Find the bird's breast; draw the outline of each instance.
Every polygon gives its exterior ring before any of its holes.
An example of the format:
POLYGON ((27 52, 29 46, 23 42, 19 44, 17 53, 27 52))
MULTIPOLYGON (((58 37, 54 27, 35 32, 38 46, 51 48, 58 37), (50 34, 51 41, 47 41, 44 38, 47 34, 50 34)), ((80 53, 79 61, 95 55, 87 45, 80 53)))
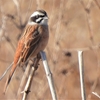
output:
POLYGON ((37 55, 39 52, 44 50, 47 45, 49 38, 49 34, 48 27, 46 26, 41 26, 43 27, 39 27, 39 31, 41 35, 41 38, 35 51, 32 53, 32 57, 37 55))

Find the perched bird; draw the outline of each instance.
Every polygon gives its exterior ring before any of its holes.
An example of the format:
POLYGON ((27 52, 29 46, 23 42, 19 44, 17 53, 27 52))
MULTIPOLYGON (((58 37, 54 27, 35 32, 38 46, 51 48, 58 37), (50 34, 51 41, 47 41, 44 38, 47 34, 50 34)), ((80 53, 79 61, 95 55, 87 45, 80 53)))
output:
POLYGON ((48 22, 48 17, 47 13, 43 10, 36 10, 30 17, 26 26, 25 30, 20 39, 18 42, 18 45, 15 53, 14 60, 9 76, 7 79, 6 84, 5 82, 4 92, 5 94, 8 84, 9 86, 9 84, 14 73, 17 66, 18 65, 23 63, 23 64, 25 63, 27 59, 34 57, 41 51, 44 50, 48 42, 49 37, 48 22))

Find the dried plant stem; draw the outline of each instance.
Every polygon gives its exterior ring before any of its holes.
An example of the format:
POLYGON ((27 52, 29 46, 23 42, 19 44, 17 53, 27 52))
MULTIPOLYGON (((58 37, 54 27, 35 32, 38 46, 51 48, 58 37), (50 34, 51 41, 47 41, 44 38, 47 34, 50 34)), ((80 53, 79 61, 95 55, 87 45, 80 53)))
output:
POLYGON ((28 78, 30 71, 31 67, 31 63, 30 60, 27 66, 22 79, 19 87, 17 95, 18 99, 19 100, 21 100, 22 96, 21 92, 22 92, 24 88, 28 78))
POLYGON ((16 100, 26 100, 26 98, 29 92, 30 92, 30 88, 34 74, 37 69, 37 68, 40 58, 42 58, 45 71, 46 71, 47 78, 49 83, 50 88, 53 100, 57 100, 56 92, 55 92, 53 80, 52 75, 49 68, 46 57, 45 52, 41 51, 40 54, 37 55, 37 58, 34 59, 34 64, 33 62, 29 63, 29 65, 27 67, 21 82, 18 92, 18 99, 16 100), (24 90, 23 92, 23 88, 25 86, 24 90), (28 81, 27 79, 28 76, 28 81))
POLYGON ((36 70, 37 70, 38 62, 39 64, 40 57, 37 57, 34 62, 34 66, 32 66, 30 74, 28 78, 28 80, 25 87, 23 96, 22 100, 26 100, 26 98, 29 92, 30 92, 30 88, 32 81, 34 75, 36 70))
POLYGON ((30 74, 28 78, 28 80, 25 87, 24 91, 21 93, 23 93, 23 97, 22 100, 26 100, 26 98, 29 92, 30 92, 29 88, 32 81, 33 76, 35 72, 35 68, 32 66, 30 74))
POLYGON ((52 97, 52 100, 57 100, 56 91, 55 91, 53 79, 52 74, 48 65, 48 64, 45 52, 42 51, 40 52, 43 63, 44 67, 47 77, 50 89, 52 97))
POLYGON ((93 94, 100 99, 100 95, 97 94, 99 93, 93 92, 91 93, 93 94))
MULTIPOLYGON (((22 80, 22 83, 21 84, 18 92, 18 99, 17 100, 26 100, 26 98, 27 98, 28 94, 30 92, 30 88, 32 81, 35 72, 37 70, 37 67, 40 59, 40 54, 37 55, 37 57, 34 59, 34 62, 33 61, 29 64, 29 66, 28 66, 29 68, 26 69, 27 72, 26 72, 27 73, 28 79, 27 79, 27 77, 24 76, 22 80), (24 91, 22 91, 23 88, 22 87, 23 87, 23 85, 26 87, 24 88, 24 91), (26 84, 25 86, 24 84, 26 84), (30 69, 32 69, 30 70, 30 69), (28 80, 26 81, 26 80, 28 80)), ((24 75, 26 75, 24 74, 24 75)))
MULTIPOLYGON (((95 42, 93 36, 94 32, 93 31, 93 22, 90 15, 91 8, 90 10, 91 4, 92 1, 93 3, 93 0, 89 0, 87 7, 86 8, 83 2, 83 0, 80 0, 81 3, 86 13, 87 21, 88 28, 89 30, 89 34, 92 46, 95 46, 95 42)), ((87 97, 88 100, 91 99, 91 92, 94 91, 97 85, 98 80, 99 76, 100 71, 99 73, 100 67, 99 61, 100 63, 98 53, 99 53, 97 49, 95 51, 93 48, 93 50, 95 54, 97 59, 98 65, 97 77, 92 86, 91 91, 89 95, 87 97)), ((97 1, 95 0, 95 3, 99 6, 97 1)))
POLYGON ((86 100, 85 88, 84 79, 84 71, 83 67, 84 69, 83 62, 83 52, 82 51, 78 51, 78 55, 79 65, 80 79, 81 88, 81 92, 82 100, 86 100))

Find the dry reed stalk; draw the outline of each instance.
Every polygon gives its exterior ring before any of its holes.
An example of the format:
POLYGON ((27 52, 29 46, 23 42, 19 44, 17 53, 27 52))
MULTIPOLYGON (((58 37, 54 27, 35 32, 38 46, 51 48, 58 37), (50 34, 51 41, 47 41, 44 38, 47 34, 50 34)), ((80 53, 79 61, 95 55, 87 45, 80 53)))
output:
POLYGON ((23 91, 28 78, 31 67, 31 63, 30 60, 26 68, 23 76, 18 90, 17 96, 18 98, 16 99, 21 100, 22 96, 21 92, 23 91))
POLYGON ((93 94, 100 99, 100 95, 98 93, 94 92, 91 93, 93 94))
POLYGON ((56 92, 54 87, 54 83, 51 71, 50 70, 47 60, 45 52, 42 51, 40 52, 43 63, 46 74, 48 81, 48 82, 50 89, 52 97, 52 100, 57 100, 57 97, 56 92))
POLYGON ((54 86, 53 78, 49 67, 47 61, 46 57, 45 52, 41 51, 40 54, 39 53, 36 59, 35 57, 34 64, 32 61, 30 65, 29 63, 29 67, 28 65, 24 75, 19 89, 18 94, 18 99, 16 100, 26 100, 27 97, 29 92, 30 92, 30 88, 32 81, 32 80, 34 76, 34 74, 37 69, 38 64, 40 59, 41 58, 42 58, 44 67, 47 77, 50 89, 52 97, 52 100, 57 100, 57 98, 54 86), (22 91, 23 89, 24 86, 24 91, 22 91), (28 80, 27 78, 28 76, 28 80), (41 57, 40 56, 41 54, 41 57))
POLYGON ((82 100, 86 100, 85 85, 84 80, 84 71, 83 58, 83 52, 82 51, 78 51, 78 55, 79 67, 80 79, 81 90, 81 94, 82 100))
POLYGON ((40 59, 40 54, 38 54, 36 58, 35 57, 34 61, 31 62, 27 67, 28 67, 27 70, 26 70, 21 83, 18 93, 18 99, 16 100, 26 100, 27 97, 29 92, 30 92, 30 88, 32 81, 33 78, 36 70, 37 70, 39 61, 40 59), (23 88, 24 87, 24 90, 22 90, 23 88), (28 80, 27 78, 28 76, 28 80), (25 86, 23 86, 23 85, 24 85, 25 86))
MULTIPOLYGON (((87 7, 86 8, 83 2, 83 0, 80 0, 81 3, 85 12, 86 12, 87 21, 89 32, 90 39, 92 46, 95 46, 95 44, 93 36, 93 25, 92 20, 90 14, 91 9, 89 8, 91 8, 91 4, 93 1, 94 0, 89 0, 87 7)), ((97 77, 94 82, 92 86, 91 91, 87 97, 88 100, 92 99, 91 98, 91 94, 95 89, 97 85, 98 80, 100 71, 99 72, 100 68, 99 69, 100 66, 99 61, 100 63, 99 58, 99 54, 98 56, 99 52, 96 48, 95 50, 93 49, 94 52, 96 56, 98 65, 97 76, 97 77)), ((96 5, 98 6, 97 3, 96 5)))

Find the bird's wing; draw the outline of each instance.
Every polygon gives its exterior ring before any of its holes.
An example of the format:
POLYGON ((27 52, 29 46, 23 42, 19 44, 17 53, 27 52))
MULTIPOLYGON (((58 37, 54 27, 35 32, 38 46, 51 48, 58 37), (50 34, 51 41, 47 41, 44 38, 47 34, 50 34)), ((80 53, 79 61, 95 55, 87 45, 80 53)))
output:
POLYGON ((16 50, 15 56, 14 59, 14 63, 12 67, 8 78, 7 79, 6 84, 5 82, 4 92, 5 94, 8 84, 9 86, 9 84, 14 73, 17 66, 18 62, 20 63, 21 62, 25 62, 32 53, 33 51, 34 53, 34 49, 35 51, 41 38, 41 35, 38 31, 38 26, 32 27, 34 26, 29 26, 31 27, 26 27, 26 29, 23 35, 19 41, 18 46, 16 50))
MULTIPOLYGON (((24 46, 20 56, 22 62, 25 62, 33 52, 36 50, 36 48, 38 47, 38 45, 41 39, 41 34, 39 33, 39 31, 38 31, 38 27, 33 31, 32 32, 30 31, 31 32, 27 34, 25 38, 24 46)), ((31 29, 30 29, 31 30, 31 29)))

